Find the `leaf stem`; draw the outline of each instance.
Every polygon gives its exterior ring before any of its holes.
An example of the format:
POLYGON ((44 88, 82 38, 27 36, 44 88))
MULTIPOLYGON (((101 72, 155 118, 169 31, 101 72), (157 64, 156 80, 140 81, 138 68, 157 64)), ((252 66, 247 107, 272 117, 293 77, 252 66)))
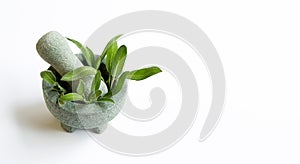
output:
POLYGON ((112 81, 110 83, 110 88, 112 89, 115 78, 112 76, 112 81))

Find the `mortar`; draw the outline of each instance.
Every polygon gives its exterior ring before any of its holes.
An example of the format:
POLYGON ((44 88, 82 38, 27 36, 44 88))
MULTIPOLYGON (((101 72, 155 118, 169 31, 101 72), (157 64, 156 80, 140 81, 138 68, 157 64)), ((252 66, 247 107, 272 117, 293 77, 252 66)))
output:
MULTIPOLYGON (((43 91, 44 99, 49 110, 54 116, 56 118, 61 122, 61 126, 68 132, 72 132, 77 129, 94 129, 96 133, 101 133, 105 130, 107 123, 115 117, 119 112, 124 103, 127 89, 127 84, 124 85, 120 92, 110 98, 114 100, 114 103, 106 102, 96 103, 92 103, 88 104, 70 101, 67 101, 65 105, 61 106, 59 105, 58 101, 60 93, 57 91, 53 90, 51 85, 44 81, 43 80, 42 87, 43 91)), ((75 69, 83 66, 83 59, 82 54, 74 55, 65 39, 62 35, 54 31, 52 31, 47 33, 42 37, 39 40, 36 46, 38 52, 41 57, 52 66, 49 68, 55 75, 57 79, 61 79, 62 76, 71 71, 75 69)), ((86 77, 82 79, 85 83, 85 92, 87 96, 90 92, 93 79, 95 75, 91 75, 86 77)), ((61 85, 70 90, 74 91, 77 87, 78 83, 64 83, 60 81, 61 85)), ((105 83, 101 82, 100 88, 103 95, 108 92, 105 83)))
MULTIPOLYGON (((90 104, 84 104, 76 102, 72 102, 68 101, 64 106, 59 106, 58 101, 59 95, 58 91, 51 90, 51 85, 43 81, 42 86, 44 99, 47 107, 54 117, 58 119, 61 123, 62 128, 68 132, 72 132, 78 129, 90 129, 94 130, 94 132, 98 133, 102 133, 106 129, 107 123, 115 117, 120 111, 125 102, 127 87, 127 83, 125 83, 121 91, 112 97, 115 103, 104 102, 99 104, 94 103, 90 104)), ((55 70, 50 69, 56 74, 55 70)))

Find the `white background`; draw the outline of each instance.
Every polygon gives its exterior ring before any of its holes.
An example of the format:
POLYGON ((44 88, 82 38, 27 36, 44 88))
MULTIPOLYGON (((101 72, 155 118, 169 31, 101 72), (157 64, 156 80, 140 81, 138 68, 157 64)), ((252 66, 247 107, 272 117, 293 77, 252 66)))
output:
POLYGON ((12 1, 0 2, 1 33, 0 86, 1 91, 0 96, 0 163, 83 163, 118 162, 134 164, 141 163, 210 163, 299 163, 300 132, 300 110, 299 98, 300 94, 299 61, 300 50, 299 46, 300 40, 300 3, 296 0, 283 0, 279 1, 255 0, 250 1, 238 0, 183 1, 165 0, 142 1, 138 0, 116 1, 66 1, 54 0, 40 1, 36 0, 18 1, 12 1), (65 35, 84 41, 100 26, 111 19, 126 13, 146 9, 164 10, 176 13, 189 19, 198 25, 209 37, 217 49, 223 63, 226 75, 227 87, 227 97, 226 104, 222 118, 218 126, 211 136, 204 142, 197 142, 201 127, 196 122, 190 131, 177 145, 162 153, 146 157, 128 157, 113 153, 98 145, 82 131, 71 134, 63 132, 58 123, 47 110, 43 102, 41 91, 39 72, 49 65, 40 59, 35 50, 35 43, 43 34, 51 30, 56 30, 65 35))

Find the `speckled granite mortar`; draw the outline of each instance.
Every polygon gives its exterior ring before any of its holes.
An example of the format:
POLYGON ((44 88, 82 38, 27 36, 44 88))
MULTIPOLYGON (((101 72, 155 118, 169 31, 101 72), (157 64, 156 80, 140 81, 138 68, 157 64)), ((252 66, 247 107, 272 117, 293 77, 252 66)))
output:
MULTIPOLYGON (((67 102, 65 106, 61 107, 58 104, 59 93, 51 89, 51 85, 50 85, 43 81, 43 93, 45 101, 50 112, 61 122, 61 126, 68 132, 72 132, 76 129, 95 129, 95 132, 100 133, 104 131, 106 127, 108 122, 114 118, 119 112, 125 101, 125 96, 127 88, 126 83, 119 93, 113 96, 112 98, 115 102, 114 104, 106 102, 99 104, 84 104, 72 102, 67 102)), ((82 54, 74 55, 69 46, 66 39, 59 33, 55 31, 50 31, 41 37, 37 43, 36 48, 40 56, 47 62, 51 65, 53 69, 52 71, 57 74, 58 73, 62 76, 71 71, 82 66, 83 66, 83 59, 82 54)), ((82 79, 85 84, 85 94, 88 95, 91 87, 94 76, 87 76, 82 79)), ((107 93, 107 88, 102 81, 100 88, 103 94, 107 93)), ((71 84, 72 90, 76 90, 78 84, 77 80, 71 84)))
POLYGON ((59 93, 57 91, 51 90, 51 85, 50 85, 44 81, 42 84, 44 99, 49 110, 54 116, 56 118, 61 121, 61 126, 68 132, 72 132, 77 129, 93 129, 97 133, 101 133, 106 129, 107 123, 115 117, 120 111, 124 103, 126 96, 127 86, 126 82, 120 92, 113 96, 112 98, 115 102, 114 104, 107 102, 99 104, 84 104, 72 102, 67 102, 65 106, 61 107, 58 104, 59 93))

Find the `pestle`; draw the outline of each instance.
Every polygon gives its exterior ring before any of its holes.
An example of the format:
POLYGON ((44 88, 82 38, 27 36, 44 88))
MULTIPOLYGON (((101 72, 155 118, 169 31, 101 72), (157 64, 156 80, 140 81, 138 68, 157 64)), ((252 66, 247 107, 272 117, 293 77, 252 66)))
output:
MULTIPOLYGON (((56 71, 62 76, 71 71, 72 71, 77 68, 83 66, 83 65, 79 59, 74 55, 69 46, 65 37, 64 37, 59 33, 55 31, 50 31, 43 36, 39 39, 36 45, 36 48, 39 55, 48 63, 55 68, 56 71)), ((92 81, 94 76, 88 76, 82 79, 84 81, 85 85, 85 94, 87 95, 90 93, 91 89, 92 81)), ((76 82, 72 84, 73 91, 75 91, 78 85, 78 82, 76 82)))

